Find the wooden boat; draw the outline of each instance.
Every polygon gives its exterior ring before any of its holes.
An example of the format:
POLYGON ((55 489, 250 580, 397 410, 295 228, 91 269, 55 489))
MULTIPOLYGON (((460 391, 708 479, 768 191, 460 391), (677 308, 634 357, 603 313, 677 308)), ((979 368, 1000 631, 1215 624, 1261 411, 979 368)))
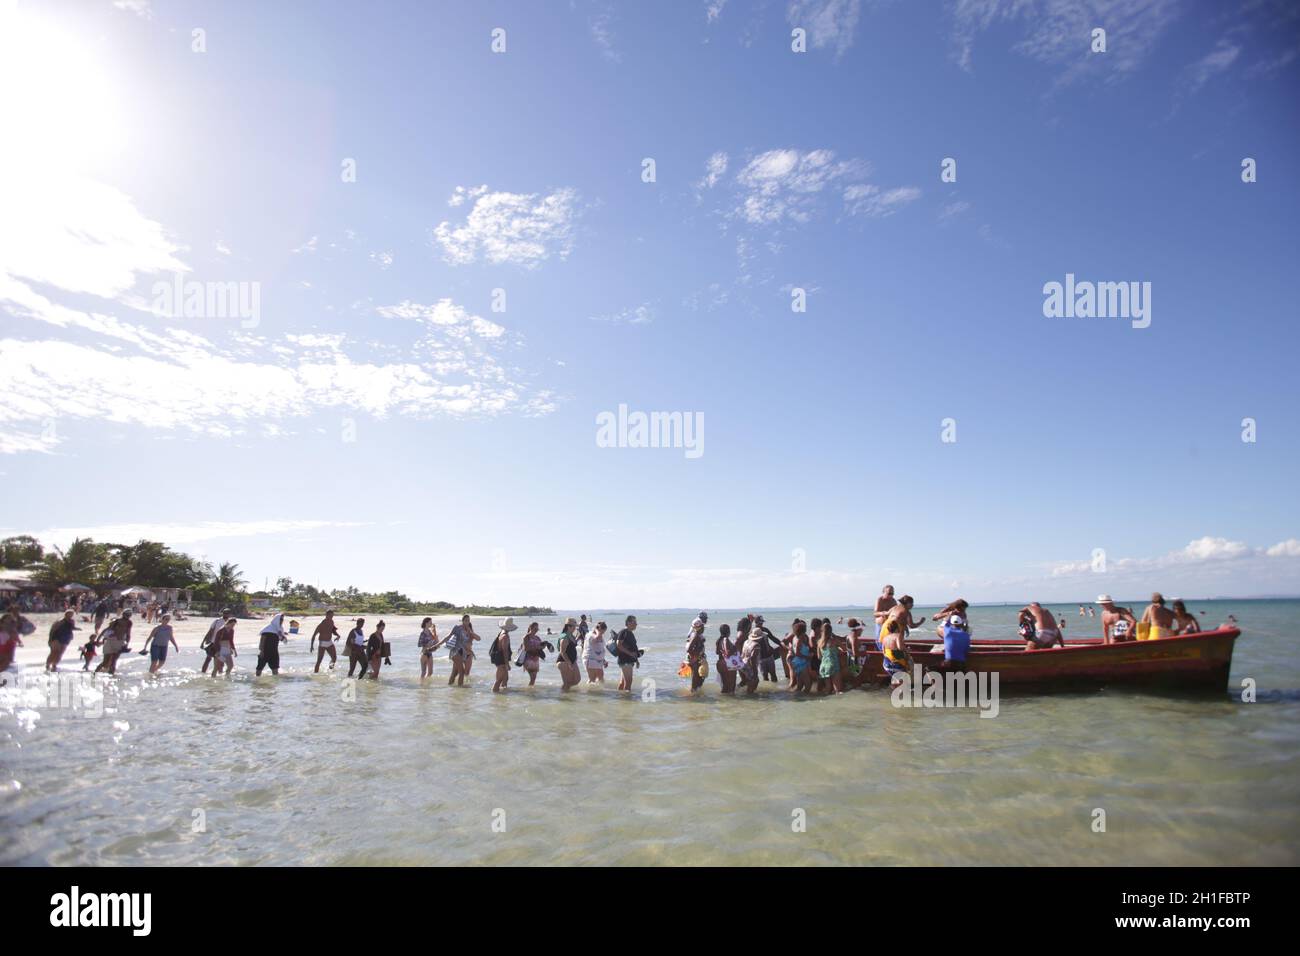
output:
MULTIPOLYGON (((1095 688, 1114 685, 1145 686, 1212 691, 1226 691, 1234 646, 1241 630, 1234 628, 1221 629, 1153 640, 1105 644, 1101 638, 1066 639, 1066 647, 1026 651, 1023 640, 973 640, 967 670, 998 672, 1000 687, 1045 690, 1095 688)), ((942 640, 920 638, 914 634, 907 641, 915 661, 930 669, 943 663, 942 640)), ((880 652, 870 651, 860 684, 888 684, 880 652)))

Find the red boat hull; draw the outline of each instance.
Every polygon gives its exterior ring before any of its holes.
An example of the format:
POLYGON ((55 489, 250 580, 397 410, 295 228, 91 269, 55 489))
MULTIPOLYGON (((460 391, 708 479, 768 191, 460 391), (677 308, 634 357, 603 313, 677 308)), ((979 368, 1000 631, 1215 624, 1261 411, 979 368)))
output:
MULTIPOLYGON (((979 672, 998 672, 1000 686, 1040 689, 1072 689, 1118 685, 1131 685, 1226 691, 1235 641, 1241 632, 1235 627, 1155 640, 1105 644, 1098 639, 1068 640, 1067 646, 1044 650, 1024 651, 1022 642, 973 642, 967 669, 979 672)), ((942 641, 910 638, 908 642, 915 661, 927 667, 936 667, 943 662, 942 641), (939 653, 928 650, 938 645, 939 653)), ((869 653, 861 684, 888 683, 881 653, 869 653)))

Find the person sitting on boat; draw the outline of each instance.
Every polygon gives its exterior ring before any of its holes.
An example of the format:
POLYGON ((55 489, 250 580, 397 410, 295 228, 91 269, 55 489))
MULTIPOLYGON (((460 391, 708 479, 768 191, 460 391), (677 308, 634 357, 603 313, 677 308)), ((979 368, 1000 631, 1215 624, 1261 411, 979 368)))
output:
POLYGON ((1052 613, 1038 602, 1033 602, 1020 610, 1022 625, 1022 635, 1027 637, 1025 649, 1030 650, 1048 649, 1058 645, 1064 646, 1064 641, 1056 620, 1052 613), (1032 622, 1032 634, 1024 635, 1023 622, 1027 616, 1032 622))
POLYGON ((1174 635, 1176 631, 1175 625, 1176 619, 1174 613, 1166 607, 1163 595, 1157 591, 1151 595, 1151 601, 1137 625, 1137 640, 1154 640, 1174 635))
POLYGON ((1175 619, 1175 633, 1180 634, 1187 634, 1198 633, 1201 629, 1194 615, 1188 612, 1182 600, 1175 600, 1172 604, 1172 609, 1175 619))
POLYGON ((937 634, 943 640, 944 662, 940 667, 944 670, 965 670, 971 644, 971 633, 968 621, 964 613, 959 611, 954 611, 945 617, 939 616, 941 623, 937 630, 937 634))
POLYGON ((1115 605, 1109 594, 1101 594, 1095 603, 1102 607, 1103 642, 1108 644, 1136 640, 1137 620, 1129 608, 1115 605))

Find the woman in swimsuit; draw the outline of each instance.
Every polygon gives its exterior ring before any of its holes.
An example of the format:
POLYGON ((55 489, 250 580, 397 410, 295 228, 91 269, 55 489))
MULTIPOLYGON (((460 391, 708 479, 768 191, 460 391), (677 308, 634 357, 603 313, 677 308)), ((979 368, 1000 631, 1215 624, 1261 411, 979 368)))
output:
POLYGON ((534 687, 543 655, 543 648, 552 646, 547 642, 543 642, 539 634, 539 625, 535 622, 531 622, 522 641, 524 660, 523 665, 529 676, 529 685, 534 687))
POLYGON ((715 648, 717 655, 717 671, 723 694, 734 694, 736 686, 736 672, 740 667, 739 645, 730 639, 731 631, 730 625, 724 623, 719 626, 719 637, 715 644, 715 648))
POLYGON ((818 645, 820 661, 819 674, 825 688, 821 693, 843 694, 843 674, 840 657, 842 639, 833 633, 830 621, 825 621, 822 626, 822 631, 818 645))
POLYGON ((498 634, 489 652, 490 660, 496 667, 496 678, 492 689, 494 693, 498 693, 505 689, 508 683, 509 671, 511 664, 511 656, 510 633, 517 628, 512 617, 506 617, 500 624, 498 634))
POLYGON ((806 622, 796 618, 793 624, 791 650, 791 660, 795 693, 809 693, 812 688, 812 664, 814 653, 810 645, 806 622))
POLYGON ((595 628, 588 634, 585 649, 585 662, 589 683, 603 683, 603 676, 607 663, 605 655, 606 645, 605 638, 608 628, 606 623, 602 621, 596 624, 595 628))
POLYGON ((580 682, 580 673, 577 663, 577 653, 576 620, 570 617, 566 619, 559 637, 557 663, 562 683, 561 692, 566 692, 573 686, 580 682))
POLYGON ((691 633, 687 640, 685 648, 686 661, 691 673, 691 692, 695 693, 703 686, 705 678, 700 674, 700 667, 704 660, 705 650, 704 623, 701 619, 697 618, 693 621, 691 633))
POLYGON ((1197 633, 1201 630, 1195 617, 1188 612, 1182 600, 1175 600, 1172 604, 1172 610, 1175 618, 1174 629, 1175 634, 1188 634, 1197 633))
POLYGON ((433 666, 433 652, 439 644, 436 631, 431 618, 427 617, 421 623, 421 633, 417 643, 420 654, 421 679, 432 676, 433 666))

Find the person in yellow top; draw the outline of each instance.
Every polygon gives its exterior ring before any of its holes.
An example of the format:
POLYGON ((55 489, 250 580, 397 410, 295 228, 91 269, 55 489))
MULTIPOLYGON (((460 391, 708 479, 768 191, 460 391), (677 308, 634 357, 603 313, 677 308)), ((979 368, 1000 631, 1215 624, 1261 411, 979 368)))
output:
POLYGON ((1165 606, 1165 601, 1162 594, 1157 592, 1152 594, 1151 601, 1137 625, 1137 640, 1153 640, 1171 636, 1177 633, 1175 614, 1165 606))

